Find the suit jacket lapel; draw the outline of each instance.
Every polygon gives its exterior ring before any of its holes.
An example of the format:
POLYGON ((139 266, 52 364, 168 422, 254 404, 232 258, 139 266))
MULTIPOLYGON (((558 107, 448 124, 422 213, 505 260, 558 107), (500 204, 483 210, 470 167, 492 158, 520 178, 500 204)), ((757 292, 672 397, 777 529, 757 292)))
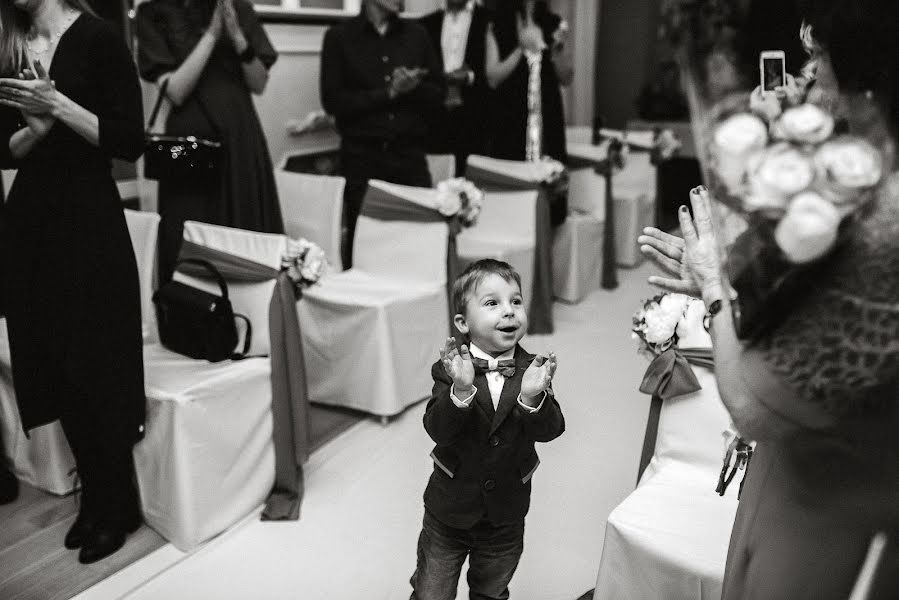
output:
POLYGON ((493 418, 490 433, 492 435, 514 408, 517 402, 521 387, 521 383, 524 373, 534 358, 534 356, 524 351, 520 346, 516 346, 515 353, 515 360, 516 370, 515 375, 505 381, 496 412, 493 418))

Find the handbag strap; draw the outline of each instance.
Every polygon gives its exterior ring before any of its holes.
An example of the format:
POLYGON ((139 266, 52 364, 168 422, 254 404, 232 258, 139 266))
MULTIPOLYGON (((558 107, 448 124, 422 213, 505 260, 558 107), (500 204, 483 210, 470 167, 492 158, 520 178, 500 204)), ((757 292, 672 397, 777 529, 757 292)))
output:
POLYGON ((175 271, 179 265, 188 263, 195 264, 204 267, 206 270, 218 284, 222 298, 228 299, 228 289, 225 279, 214 265, 208 261, 197 258, 188 258, 178 260, 175 266, 175 271))
POLYGON ((248 355, 252 339, 252 324, 249 318, 242 314, 234 313, 234 317, 237 319, 242 319, 246 324, 246 332, 242 351, 233 353, 228 357, 232 360, 241 360, 252 357, 248 355))
MULTIPOLYGON (((163 101, 166 96, 166 92, 169 84, 170 77, 167 77, 162 83, 156 100, 147 123, 146 132, 150 132, 154 126, 163 101)), ((199 106, 200 110, 218 137, 222 139, 221 131, 210 116, 202 99, 198 92, 194 96, 199 106)))

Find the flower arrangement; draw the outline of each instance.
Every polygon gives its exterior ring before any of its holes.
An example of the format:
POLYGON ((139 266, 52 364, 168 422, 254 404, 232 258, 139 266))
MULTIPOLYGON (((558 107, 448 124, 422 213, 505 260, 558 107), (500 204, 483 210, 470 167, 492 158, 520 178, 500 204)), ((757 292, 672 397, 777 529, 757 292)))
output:
POLYGON ((825 256, 835 247, 841 222, 860 209, 873 196, 872 191, 881 181, 886 171, 884 154, 865 138, 855 135, 835 133, 837 129, 833 116, 820 107, 789 94, 778 100, 773 94, 761 95, 757 89, 750 97, 748 108, 724 116, 712 128, 709 143, 710 165, 721 189, 716 190, 718 198, 739 212, 773 229, 773 238, 785 258, 792 264, 805 264, 825 256))
POLYGON ((632 337, 640 342, 639 352, 650 357, 655 357, 678 345, 679 341, 695 337, 696 322, 701 323, 705 313, 704 305, 701 300, 682 294, 663 292, 645 301, 642 308, 633 315, 632 337))
POLYGON ((452 178, 437 183, 438 199, 438 211, 446 217, 454 217, 464 227, 470 227, 476 223, 482 209, 484 193, 469 180, 462 178, 452 178))
POLYGON ((316 244, 304 238, 288 239, 286 252, 281 257, 281 271, 286 272, 293 285, 298 298, 303 289, 318 283, 327 268, 327 260, 323 249, 316 244))

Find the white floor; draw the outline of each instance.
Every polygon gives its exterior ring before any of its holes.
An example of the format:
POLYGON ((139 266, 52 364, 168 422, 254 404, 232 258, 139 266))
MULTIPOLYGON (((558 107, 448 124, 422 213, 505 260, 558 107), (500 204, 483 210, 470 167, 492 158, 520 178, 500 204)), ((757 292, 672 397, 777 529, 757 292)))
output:
MULTIPOLYGON (((76 597, 80 600, 134 599, 214 599, 401 600, 409 597, 408 579, 415 564, 415 548, 423 510, 421 498, 431 467, 428 455, 432 446, 421 424, 424 403, 411 408, 384 428, 374 420, 361 423, 313 455, 306 469, 306 493, 299 522, 262 523, 256 515, 187 556, 169 545, 76 597)), ((621 286, 613 292, 598 290, 577 306, 555 305, 556 334, 525 339, 523 345, 532 352, 556 351, 560 362, 554 385, 566 418, 567 431, 560 439, 538 448, 543 463, 534 479, 532 507, 526 522, 525 552, 511 587, 515 600, 574 600, 595 585, 607 515, 634 487, 649 399, 636 391, 646 366, 630 337, 631 315, 652 291, 644 282, 652 268, 619 271, 621 286)), ((468 598, 463 575, 458 598, 468 598)))

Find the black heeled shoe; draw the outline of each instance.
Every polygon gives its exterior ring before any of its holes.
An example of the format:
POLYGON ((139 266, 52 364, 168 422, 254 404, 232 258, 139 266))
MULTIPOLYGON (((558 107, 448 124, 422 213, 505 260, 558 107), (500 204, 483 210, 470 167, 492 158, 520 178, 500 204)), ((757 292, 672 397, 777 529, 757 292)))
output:
POLYGON ((82 507, 74 523, 67 533, 64 540, 64 546, 68 549, 76 549, 81 547, 88 538, 96 525, 97 519, 82 507))
POLYGON ((13 473, 4 465, 0 465, 0 504, 7 504, 12 502, 17 499, 19 491, 19 484, 17 479, 13 473))
POLYGON ((81 564, 90 564, 103 559, 113 554, 123 547, 129 534, 134 533, 142 525, 141 514, 137 513, 126 518, 110 519, 102 520, 95 524, 83 541, 78 559, 81 564))

